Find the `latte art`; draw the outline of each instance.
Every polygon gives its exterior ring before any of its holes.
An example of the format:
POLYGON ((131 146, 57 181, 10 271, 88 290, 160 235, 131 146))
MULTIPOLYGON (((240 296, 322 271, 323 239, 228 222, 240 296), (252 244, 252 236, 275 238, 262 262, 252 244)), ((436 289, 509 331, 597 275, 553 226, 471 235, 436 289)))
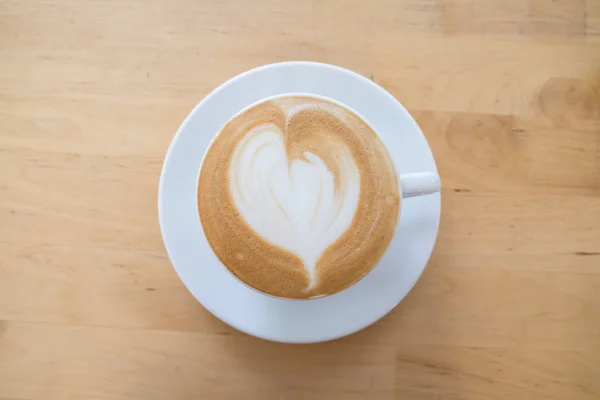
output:
POLYGON ((198 186, 198 203, 201 222, 209 244, 222 263, 240 280, 265 293, 288 298, 307 298, 334 293, 358 281, 373 268, 387 247, 395 230, 400 201, 395 169, 381 141, 365 122, 343 107, 318 98, 293 96, 280 98, 258 104, 237 115, 224 126, 211 145, 204 159, 198 186))
POLYGON ((267 241, 300 257, 310 278, 308 290, 314 288, 317 281, 315 264, 326 248, 338 239, 350 226, 358 205, 360 189, 360 174, 349 150, 342 146, 331 148, 332 154, 328 155, 336 165, 336 177, 318 155, 305 151, 299 158, 288 159, 284 134, 276 125, 260 125, 248 133, 234 153, 230 165, 229 188, 237 210, 254 231, 267 241))

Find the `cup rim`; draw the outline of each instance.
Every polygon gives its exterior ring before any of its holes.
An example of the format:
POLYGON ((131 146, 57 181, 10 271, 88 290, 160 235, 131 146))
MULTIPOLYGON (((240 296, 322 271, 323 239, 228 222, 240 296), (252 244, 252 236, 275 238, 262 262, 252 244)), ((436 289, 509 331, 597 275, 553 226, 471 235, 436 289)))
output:
MULTIPOLYGON (((370 122, 361 114, 349 106, 339 101, 329 97, 305 92, 289 92, 266 97, 258 100, 246 106, 234 114, 221 126, 208 145, 202 157, 196 178, 196 196, 198 195, 200 174, 202 170, 207 153, 211 148, 214 142, 221 132, 224 126, 236 117, 242 114, 253 107, 268 101, 289 97, 309 97, 330 102, 349 111, 359 118, 364 123, 382 140, 380 135, 370 122)), ((339 294, 349 289, 367 277, 379 264, 380 260, 364 275, 360 279, 345 287, 333 293, 307 298, 296 298, 282 297, 264 292, 250 285, 238 277, 229 270, 217 256, 217 258, 221 266, 228 274, 247 287, 260 294, 276 299, 289 301, 302 302, 321 299, 339 294)), ((398 222, 401 218, 403 197, 402 199, 402 186, 400 180, 401 175, 395 162, 390 155, 390 159, 396 173, 396 178, 398 185, 399 201, 397 222, 394 233, 398 227, 398 222)), ((202 230, 204 230, 199 214, 198 221, 202 230)), ((216 255, 209 242, 209 249, 216 255)), ((387 250, 387 246, 383 253, 385 254, 387 250)), ((384 143, 384 148, 388 151, 386 147, 384 143)))

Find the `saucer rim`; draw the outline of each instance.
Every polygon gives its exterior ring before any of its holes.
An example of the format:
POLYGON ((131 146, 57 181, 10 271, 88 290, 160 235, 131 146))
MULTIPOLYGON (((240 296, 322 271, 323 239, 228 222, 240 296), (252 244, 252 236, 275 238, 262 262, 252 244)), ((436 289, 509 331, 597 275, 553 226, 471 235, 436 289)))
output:
MULTIPOLYGON (((428 264, 438 236, 441 211, 441 193, 437 193, 431 196, 439 196, 437 210, 431 210, 437 214, 437 222, 432 237, 431 249, 423 265, 418 267, 420 270, 409 286, 405 294, 401 296, 388 308, 379 312, 367 322, 346 330, 342 333, 308 340, 291 337, 285 338, 272 336, 267 333, 252 331, 218 312, 197 295, 190 282, 186 282, 174 261, 173 250, 169 248, 165 217, 162 211, 165 207, 164 198, 165 184, 169 170, 169 162, 172 158, 179 141, 196 113, 208 102, 228 87, 258 72, 273 69, 291 67, 316 67, 326 68, 350 75, 354 78, 375 86, 380 94, 389 97, 395 104, 398 109, 414 126, 412 133, 421 135, 431 156, 432 170, 438 172, 436 164, 431 149, 422 131, 412 116, 398 100, 378 84, 355 72, 335 65, 309 61, 287 61, 260 66, 241 73, 221 84, 202 99, 188 114, 179 127, 170 144, 164 159, 161 171, 158 190, 158 215, 162 239, 171 264, 184 285, 197 301, 214 316, 223 322, 240 331, 256 337, 275 342, 286 343, 315 343, 333 340, 355 333, 371 325, 381 319, 397 306, 412 290, 428 264)), ((347 105, 342 101, 332 96, 304 91, 304 94, 327 98, 342 104, 354 111, 366 121, 370 121, 362 113, 360 109, 347 105)), ((282 96, 288 93, 301 93, 298 91, 284 92, 264 98, 282 96)), ((294 300, 282 298, 275 298, 279 301, 289 302, 294 300)), ((255 290, 242 283, 249 290, 255 290)), ((257 292, 261 295, 272 297, 266 294, 257 292)), ((312 302, 320 299, 311 299, 312 302)), ((396 171, 400 174, 397 166, 396 171)), ((332 297, 337 294, 325 297, 332 297)), ((301 299, 296 302, 303 302, 301 299)), ((262 99, 255 102, 264 101, 262 99)))

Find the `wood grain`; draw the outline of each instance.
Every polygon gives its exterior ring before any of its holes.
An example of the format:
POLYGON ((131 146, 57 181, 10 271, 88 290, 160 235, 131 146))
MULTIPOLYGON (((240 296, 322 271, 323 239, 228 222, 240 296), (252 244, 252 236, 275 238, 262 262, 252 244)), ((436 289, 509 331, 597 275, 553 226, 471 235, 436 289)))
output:
POLYGON ((600 0, 334 0, 330 1, 136 0, 0 0, 0 400, 81 399, 413 399, 417 400, 600 399, 600 30, 600 0), (443 213, 438 242, 428 268, 410 295, 384 319, 366 330, 335 342, 306 346, 279 345, 251 338, 219 322, 200 306, 185 289, 171 267, 161 242, 156 213, 157 184, 164 154, 179 123, 201 98, 232 75, 264 63, 298 59, 325 61, 353 69, 385 87, 413 112, 433 149, 443 181, 443 213))

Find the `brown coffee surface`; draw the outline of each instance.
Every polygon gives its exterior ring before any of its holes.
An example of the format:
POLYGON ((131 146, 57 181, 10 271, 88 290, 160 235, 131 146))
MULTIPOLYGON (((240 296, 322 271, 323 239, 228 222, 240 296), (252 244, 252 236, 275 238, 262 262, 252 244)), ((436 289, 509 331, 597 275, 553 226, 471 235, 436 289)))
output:
MULTIPOLYGON (((376 265, 388 246, 396 228, 400 205, 398 178, 390 156, 376 133, 360 118, 348 109, 328 101, 307 96, 290 96, 263 102, 241 112, 224 125, 210 146, 203 160, 198 183, 198 209, 203 230, 212 249, 224 266, 241 281, 262 292, 279 297, 301 299, 333 294, 359 281, 376 265), (244 168, 244 165, 232 166, 236 150, 248 142, 249 135, 254 135, 264 126, 281 136, 289 165, 294 160, 308 161, 307 152, 317 156, 325 165, 333 178, 336 195, 343 196, 348 179, 348 159, 358 171, 359 194, 356 209, 347 229, 321 253, 315 265, 313 282, 302 257, 275 244, 259 234, 246 220, 235 203, 230 187, 238 182, 231 182, 231 168, 244 168)), ((339 216, 331 215, 332 221, 339 216)))

